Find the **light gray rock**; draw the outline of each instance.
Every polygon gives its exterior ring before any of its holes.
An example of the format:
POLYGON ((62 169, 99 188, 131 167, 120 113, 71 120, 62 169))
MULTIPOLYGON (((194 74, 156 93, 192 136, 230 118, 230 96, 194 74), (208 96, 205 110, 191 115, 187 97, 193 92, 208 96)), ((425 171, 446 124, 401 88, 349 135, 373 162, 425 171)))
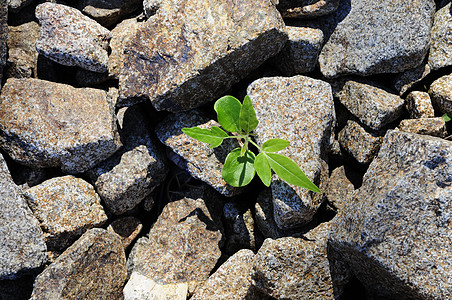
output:
POLYGON ((157 110, 167 110, 172 112, 185 111, 221 97, 234 84, 241 80, 270 57, 279 52, 287 39, 282 18, 272 3, 268 0, 261 1, 201 0, 186 1, 182 0, 169 0, 163 2, 155 15, 151 18, 132 36, 124 49, 124 64, 119 77, 119 84, 121 100, 120 105, 129 105, 135 102, 149 99, 157 110))
POLYGON ((0 84, 2 84, 3 78, 3 69, 6 64, 7 60, 8 48, 7 50, 8 30, 8 22, 7 24, 8 18, 8 5, 7 1, 4 0, 0 2, 0 84))
POLYGON ((14 183, 11 177, 4 159, 0 153, 0 280, 11 279, 15 279, 27 273, 36 273, 47 261, 46 247, 43 234, 38 221, 33 215, 21 193, 20 189, 14 183))
POLYGON ((431 70, 430 66, 427 64, 422 64, 417 67, 403 72, 395 76, 394 83, 394 87, 399 94, 401 96, 409 91, 418 83, 422 80, 428 75, 430 74, 431 70))
POLYGON ((110 224, 107 228, 107 231, 116 233, 120 238, 123 244, 124 249, 131 245, 131 244, 137 237, 140 233, 143 227, 143 225, 140 220, 134 217, 130 216, 129 217, 125 217, 117 219, 110 224))
POLYGON ((320 29, 316 29, 307 27, 299 27, 287 26, 286 31, 288 35, 288 40, 282 50, 274 57, 273 64, 284 74, 290 76, 309 72, 313 71, 317 63, 318 58, 323 42, 323 33, 320 29))
POLYGON ((431 98, 433 106, 437 109, 442 113, 447 113, 452 115, 452 74, 450 74, 439 78, 432 83, 428 92, 431 98))
POLYGON ((347 203, 351 200, 355 191, 354 186, 347 177, 344 166, 340 166, 332 171, 329 180, 328 188, 326 193, 327 199, 337 210, 342 210, 347 203))
POLYGON ((26 165, 36 167, 60 167, 64 172, 75 173, 84 172, 111 155, 121 146, 115 123, 116 119, 112 105, 108 102, 106 93, 101 90, 87 88, 77 89, 70 86, 36 79, 19 79, 9 78, 2 90, 2 94, 0 98, 0 125, 2 129, 0 135, 0 146, 15 160, 26 165))
POLYGON ((350 80, 346 82, 339 94, 339 100, 345 107, 365 125, 372 129, 377 130, 398 118, 402 114, 404 102, 399 96, 389 93, 373 85, 350 80))
POLYGON ((186 300, 187 298, 188 285, 186 282, 170 284, 161 284, 156 282, 150 278, 143 275, 137 272, 133 272, 123 290, 124 300, 137 300, 142 299, 165 300, 186 300))
MULTIPOLYGON (((257 117, 260 123, 255 131, 257 143, 261 144, 270 138, 281 138, 289 141, 291 145, 279 153, 287 156, 296 162, 304 172, 308 178, 322 190, 326 188, 328 177, 328 167, 326 163, 326 157, 329 150, 331 136, 335 122, 335 114, 331 87, 328 83, 303 76, 295 76, 290 78, 280 77, 272 77, 259 79, 255 81, 248 87, 247 92, 251 99, 255 108, 257 117)), ((310 221, 324 199, 323 194, 318 194, 296 186, 290 185, 273 175, 271 186, 273 199, 275 221, 282 230, 301 226, 310 221)))
POLYGON ((30 299, 36 300, 39 299, 121 299, 123 286, 126 280, 127 274, 125 253, 121 242, 118 236, 103 229, 90 229, 85 233, 38 276, 35 281, 32 295, 30 299))
POLYGON ((410 118, 414 119, 425 118, 434 118, 434 111, 429 94, 425 92, 414 91, 407 95, 406 102, 406 107, 410 116, 410 118))
POLYGON ((145 15, 149 18, 150 17, 155 14, 162 4, 162 2, 165 0, 144 0, 143 3, 143 7, 145 15))
POLYGON ((452 5, 449 1, 449 3, 437 11, 434 17, 434 22, 431 34, 431 45, 428 59, 428 63, 433 70, 436 70, 448 66, 452 66, 452 5))
POLYGON ((36 43, 36 48, 39 53, 48 58, 60 64, 67 66, 77 66, 90 71, 102 73, 107 72, 108 56, 107 51, 110 31, 85 15, 76 9, 65 5, 47 2, 36 6, 36 16, 41 26, 41 34, 39 39, 36 43))
POLYGON ((340 0, 279 0, 277 7, 283 17, 288 18, 314 18, 332 13, 336 10, 339 4, 340 0))
POLYGON ((114 214, 118 215, 134 208, 158 186, 164 179, 168 171, 165 158, 158 147, 158 141, 151 135, 146 123, 147 122, 139 107, 135 106, 119 111, 118 116, 120 120, 120 133, 123 145, 123 148, 106 160, 102 162, 88 172, 98 193, 105 202, 106 208, 114 214))
POLYGON ((382 73, 397 73, 414 68, 421 64, 430 46, 430 35, 435 8, 435 2, 431 0, 413 0, 394 3, 393 0, 350 0, 350 10, 344 19, 340 21, 328 41, 323 48, 319 57, 320 70, 325 77, 333 77, 344 74, 368 75, 382 73))
POLYGON ((432 118, 410 119, 405 119, 401 121, 398 127, 399 130, 406 132, 428 135, 439 137, 446 137, 446 123, 442 117, 438 117, 436 118, 432 118))
POLYGON ((43 229, 48 249, 52 251, 61 251, 72 244, 76 240, 87 230, 94 227, 100 227, 107 221, 107 217, 100 203, 100 199, 91 185, 82 179, 71 176, 63 176, 50 179, 25 191, 24 195, 33 213, 40 223, 41 228, 43 229))
POLYGON ((170 115, 156 126, 156 133, 160 141, 173 150, 176 154, 182 158, 177 157, 179 161, 174 162, 182 168, 187 170, 192 176, 205 182, 211 186, 220 193, 226 196, 233 196, 238 194, 244 189, 233 187, 226 183, 222 177, 222 172, 223 164, 228 153, 235 148, 239 147, 238 142, 234 139, 226 139, 221 146, 211 149, 208 144, 198 141, 184 134, 180 129, 198 126, 202 128, 209 128, 212 126, 220 126, 217 122, 210 120, 195 110, 191 111, 170 115))
POLYGON ((111 1, 97 0, 83 0, 79 2, 78 7, 82 12, 96 21, 103 26, 108 27, 115 24, 125 16, 137 10, 141 7, 142 1, 140 0, 115 0, 111 1))
POLYGON ((452 259, 451 220, 452 142, 438 138, 396 131, 388 131, 377 158, 373 161, 364 177, 362 186, 355 195, 353 200, 333 219, 328 243, 330 247, 329 257, 333 263, 338 260, 349 266, 350 271, 366 286, 369 294, 382 299, 446 299, 452 297, 452 284, 449 279, 452 275, 452 259))

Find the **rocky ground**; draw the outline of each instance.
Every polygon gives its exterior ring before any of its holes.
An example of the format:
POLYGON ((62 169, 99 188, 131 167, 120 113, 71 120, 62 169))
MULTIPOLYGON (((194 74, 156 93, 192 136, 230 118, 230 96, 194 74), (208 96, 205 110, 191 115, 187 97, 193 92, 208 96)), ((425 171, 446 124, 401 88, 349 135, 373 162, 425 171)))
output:
POLYGON ((0 264, 0 299, 414 299, 452 299, 452 125, 443 114, 452 115, 452 3, 446 0, 260 0, 80 0, 76 1, 0 0, 0 264), (292 146, 280 152, 293 159, 322 191, 320 195, 281 181, 275 174, 268 189, 257 178, 246 188, 231 188, 220 176, 226 154, 237 145, 234 139, 214 149, 181 133, 182 127, 209 127, 215 124, 214 101, 227 93, 241 99, 248 93, 254 105, 260 124, 255 131, 257 144, 274 137, 290 140, 292 146))

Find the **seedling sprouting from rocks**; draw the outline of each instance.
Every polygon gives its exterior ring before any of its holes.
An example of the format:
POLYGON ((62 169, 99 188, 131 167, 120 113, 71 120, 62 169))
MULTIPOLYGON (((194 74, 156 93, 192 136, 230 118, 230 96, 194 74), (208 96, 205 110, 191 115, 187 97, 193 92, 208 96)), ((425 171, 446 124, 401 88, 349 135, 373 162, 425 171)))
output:
POLYGON ((214 126, 209 129, 205 129, 197 127, 187 128, 181 129, 185 134, 197 140, 210 144, 211 149, 221 145, 224 139, 233 138, 243 140, 242 146, 231 151, 226 158, 222 172, 222 176, 225 181, 232 186, 237 187, 241 187, 249 184, 254 177, 256 172, 265 185, 269 186, 271 182, 272 170, 283 180, 290 184, 302 187, 315 192, 320 192, 319 188, 311 182, 295 162, 289 158, 276 152, 284 149, 289 146, 290 142, 282 139, 271 139, 263 143, 261 147, 252 140, 252 131, 259 125, 250 97, 246 95, 242 104, 239 100, 232 96, 225 96, 216 101, 214 108, 217 114, 218 121, 222 127, 214 126), (249 142, 259 150, 257 157, 249 148, 249 142), (233 134, 231 137, 225 130, 233 134))

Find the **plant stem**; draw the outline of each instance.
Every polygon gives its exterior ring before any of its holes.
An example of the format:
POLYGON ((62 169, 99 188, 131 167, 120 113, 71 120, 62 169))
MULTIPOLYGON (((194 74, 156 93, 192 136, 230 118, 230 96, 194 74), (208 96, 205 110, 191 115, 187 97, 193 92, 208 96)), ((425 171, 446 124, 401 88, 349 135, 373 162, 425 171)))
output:
POLYGON ((257 147, 260 152, 264 152, 263 151, 261 147, 258 147, 260 146, 256 144, 258 143, 256 143, 250 139, 249 138, 249 142, 255 146, 257 147))

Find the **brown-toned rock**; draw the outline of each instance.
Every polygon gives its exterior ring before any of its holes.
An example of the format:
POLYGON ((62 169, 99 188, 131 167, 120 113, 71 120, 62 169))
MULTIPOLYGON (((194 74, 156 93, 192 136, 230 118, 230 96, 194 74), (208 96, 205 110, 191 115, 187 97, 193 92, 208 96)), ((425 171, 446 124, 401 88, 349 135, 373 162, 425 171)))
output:
POLYGON ((436 118, 432 118, 410 119, 405 119, 401 121, 398 127, 401 131, 440 137, 446 137, 446 124, 445 120, 441 117, 436 118))
POLYGON ((335 11, 338 7, 340 0, 279 0, 279 4, 276 6, 281 13, 284 18, 299 18, 303 19, 308 18, 314 18, 329 14, 335 11))
POLYGON ((107 100, 107 95, 104 91, 86 88, 82 89, 77 89, 70 86, 36 79, 16 79, 10 78, 3 88, 0 100, 0 146, 15 160, 23 164, 36 167, 60 167, 64 172, 75 173, 83 172, 113 154, 121 145, 115 123, 116 119, 112 105, 107 100))
POLYGON ((7 55, 8 49, 7 51, 8 29, 8 4, 6 0, 2 0, 0 4, 0 84, 2 84, 3 74, 3 69, 6 64, 7 59, 7 55))
POLYGON ((90 17, 96 21, 103 26, 108 27, 116 23, 122 18, 127 15, 139 9, 142 5, 142 1, 138 0, 114 0, 110 1, 96 0, 83 0, 79 2, 78 7, 82 12, 90 17))
POLYGON ((403 72, 396 75, 394 79, 394 84, 393 82, 394 87, 399 94, 401 96, 412 89, 416 84, 422 80, 428 75, 430 74, 431 70, 430 66, 427 64, 422 64, 415 68, 407 70, 403 72))
POLYGON ((338 210, 343 209, 346 204, 351 200, 355 191, 354 186, 346 176, 345 166, 340 166, 332 171, 329 181, 327 192, 327 198, 330 203, 338 210))
POLYGON ((124 248, 127 248, 137 237, 140 233, 143 227, 143 225, 140 220, 134 217, 130 216, 126 217, 120 218, 114 221, 107 227, 107 231, 115 233, 120 236, 124 248))
POLYGON ((432 83, 428 92, 431 98, 433 105, 437 109, 442 113, 447 113, 452 115, 452 74, 450 74, 439 78, 432 83))
POLYGON ((407 95, 406 102, 406 106, 411 118, 413 119, 424 118, 434 118, 434 111, 429 94, 425 92, 414 91, 407 95))

